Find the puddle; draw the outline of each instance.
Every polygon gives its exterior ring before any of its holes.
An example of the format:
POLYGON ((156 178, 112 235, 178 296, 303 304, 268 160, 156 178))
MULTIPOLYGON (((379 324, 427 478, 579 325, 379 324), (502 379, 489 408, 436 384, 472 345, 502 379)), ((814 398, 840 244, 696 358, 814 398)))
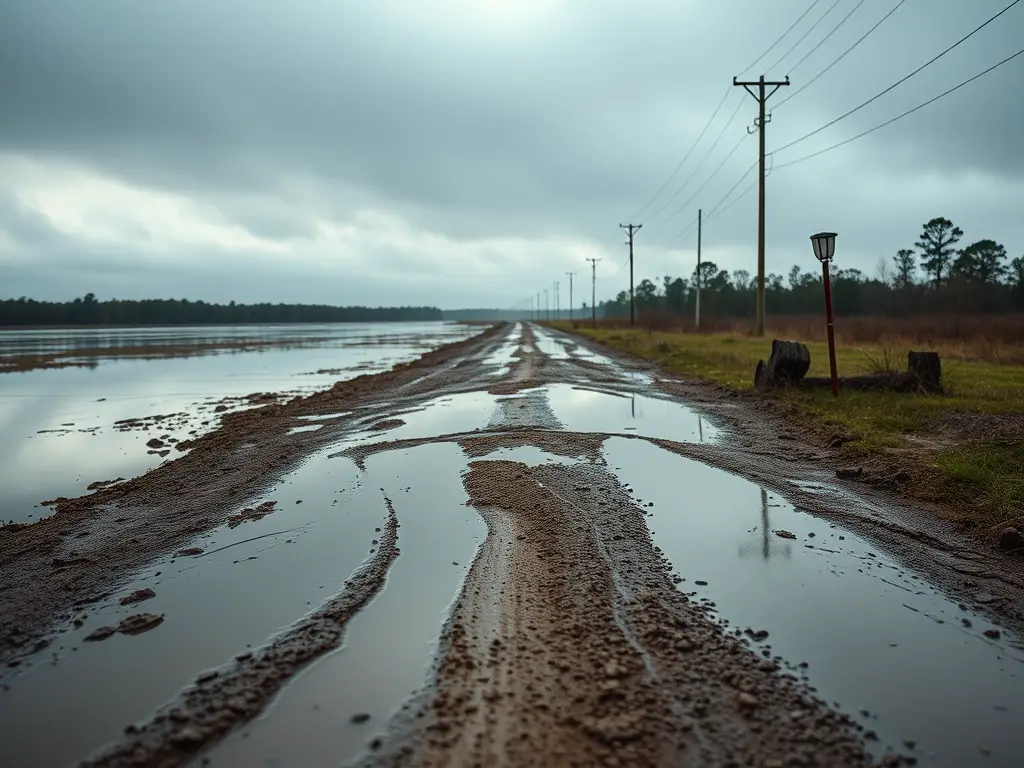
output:
MULTIPOLYGON (((496 403, 496 397, 483 392, 471 392, 442 397, 428 402, 414 411, 408 412, 399 411, 386 417, 376 416, 366 421, 368 426, 375 422, 398 415, 406 424, 382 433, 379 439, 398 440, 423 438, 446 434, 468 432, 484 428, 488 424, 496 403)), ((360 438, 365 438, 367 434, 361 434, 360 438)))
POLYGON ((316 431, 322 428, 323 424, 314 424, 310 425, 302 426, 291 428, 285 433, 289 435, 299 433, 316 431))
POLYGON ((611 437, 605 444, 605 459, 644 507, 651 502, 648 520, 655 541, 684 579, 678 588, 714 602, 718 615, 740 629, 766 630, 770 635, 760 646, 794 664, 807 663, 806 675, 820 697, 834 703, 879 735, 881 748, 905 749, 904 739, 914 740, 920 765, 1019 765, 1024 735, 1015 725, 1024 713, 1024 654, 1003 640, 992 641, 981 634, 994 625, 952 602, 864 540, 815 517, 795 511, 788 503, 746 480, 641 442, 611 437), (776 529, 795 534, 793 541, 773 534, 776 529), (992 750, 986 759, 980 748, 992 750))
POLYGON ((273 705, 258 719, 238 731, 205 755, 211 766, 335 766, 359 755, 376 733, 384 730, 391 715, 427 681, 442 626, 487 527, 474 510, 464 505, 467 499, 461 480, 467 461, 457 445, 439 444, 372 456, 367 462, 366 486, 383 487, 394 506, 400 523, 398 545, 402 555, 393 564, 384 590, 348 624, 343 647, 317 661, 283 690, 273 705), (350 721, 356 713, 371 716, 358 725, 350 721))
POLYGON ((646 437, 659 438, 688 443, 716 442, 720 431, 698 414, 686 407, 674 402, 637 394, 620 395, 600 392, 592 389, 580 389, 564 383, 547 386, 547 397, 554 414, 567 430, 577 432, 627 433, 646 437))
POLYGON ((317 415, 310 415, 298 416, 295 418, 305 421, 326 421, 341 418, 350 414, 350 412, 342 412, 340 413, 336 413, 317 415))
MULTIPOLYGON (((30 522, 53 514, 51 508, 39 506, 41 501, 83 495, 93 482, 138 476, 165 461, 181 455, 172 448, 166 456, 147 452, 147 440, 167 434, 181 441, 216 428, 221 414, 213 411, 217 399, 259 392, 308 394, 363 372, 352 368, 411 360, 430 348, 471 335, 474 329, 430 323, 375 325, 298 326, 256 329, 241 327, 185 329, 90 329, 86 331, 0 331, 0 353, 23 353, 41 349, 52 353, 83 346, 96 347, 141 344, 201 343, 236 338, 278 339, 320 337, 318 345, 300 347, 267 347, 252 351, 225 350, 200 356, 169 358, 98 358, 94 368, 46 369, 0 375, 0 469, 0 522, 30 522), (182 413, 184 417, 146 429, 115 430, 115 421, 172 413, 182 413)), ((227 412, 239 410, 234 403, 227 412)))
POLYGON ((507 374, 509 368, 517 361, 513 356, 519 347, 519 341, 522 331, 521 323, 516 323, 505 336, 500 346, 482 360, 482 364, 486 367, 492 367, 496 368, 488 375, 495 376, 502 376, 507 374))
POLYGON ((585 460, 581 458, 574 459, 556 455, 535 446, 519 446, 508 448, 500 448, 475 460, 518 462, 531 467, 556 464, 569 466, 581 463, 585 460))
POLYGON ((387 513, 377 485, 366 486, 350 461, 329 460, 322 453, 288 475, 266 497, 278 501, 276 510, 261 519, 221 528, 186 545, 203 549, 203 554, 158 560, 109 600, 89 609, 85 625, 59 636, 51 646, 26 660, 23 673, 5 680, 11 689, 0 694, 0 721, 5 729, 0 742, 0 765, 69 765, 118 736, 127 724, 144 718, 179 692, 203 670, 219 666, 250 646, 257 646, 329 597, 365 558, 387 513), (115 635, 99 643, 81 640, 98 626, 115 625, 126 616, 140 612, 164 613, 165 619, 157 628, 136 636, 115 635), (128 608, 119 604, 119 597, 148 586, 157 596, 128 608), (59 738, 55 738, 55 724, 60 724, 59 738))

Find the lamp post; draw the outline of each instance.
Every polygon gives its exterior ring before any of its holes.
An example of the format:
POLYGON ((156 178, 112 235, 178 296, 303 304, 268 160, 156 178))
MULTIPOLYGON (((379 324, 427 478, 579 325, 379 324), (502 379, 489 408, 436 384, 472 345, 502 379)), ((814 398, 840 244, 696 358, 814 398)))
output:
POLYGON ((829 232, 822 232, 810 236, 815 257, 822 263, 827 325, 827 334, 829 349, 831 380, 831 386, 834 397, 838 395, 838 383, 834 336, 834 326, 830 284, 829 263, 835 254, 835 240, 838 234, 829 232))

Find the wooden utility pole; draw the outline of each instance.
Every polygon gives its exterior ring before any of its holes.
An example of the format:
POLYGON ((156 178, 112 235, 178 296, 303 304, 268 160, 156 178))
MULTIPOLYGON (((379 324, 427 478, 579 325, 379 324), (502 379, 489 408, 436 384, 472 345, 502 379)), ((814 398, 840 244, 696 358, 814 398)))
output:
POLYGON ((559 286, 560 285, 558 281, 555 281, 554 284, 555 306, 555 320, 557 321, 559 318, 560 309, 559 286))
POLYGON ((624 225, 620 224, 620 228, 624 229, 628 232, 628 236, 630 271, 630 289, 629 293, 630 301, 630 319, 631 327, 635 323, 634 300, 634 288, 633 249, 634 233, 642 228, 642 224, 635 225, 631 224, 624 225))
POLYGON ((765 126, 771 119, 770 113, 766 113, 765 105, 767 101, 780 87, 790 85, 789 76, 783 81, 766 81, 763 75, 756 81, 739 82, 734 76, 733 85, 744 87, 759 103, 759 115, 756 121, 756 126, 759 133, 759 190, 758 213, 758 270, 757 293, 757 336, 764 336, 765 328, 765 207, 765 126), (766 93, 766 88, 770 86, 772 90, 766 93), (757 85, 757 92, 750 89, 757 85))
POLYGON ((591 262, 592 268, 592 300, 591 304, 592 310, 592 326, 596 329, 596 264, 603 259, 601 258, 595 258, 586 259, 591 262))
POLYGON ((573 282, 574 272, 567 272, 566 274, 569 279, 569 317, 570 323, 573 319, 573 282))
POLYGON ((701 251, 702 229, 702 209, 698 209, 698 216, 697 263, 696 277, 697 277, 696 297, 695 327, 698 331, 700 327, 700 308, 701 286, 701 251))

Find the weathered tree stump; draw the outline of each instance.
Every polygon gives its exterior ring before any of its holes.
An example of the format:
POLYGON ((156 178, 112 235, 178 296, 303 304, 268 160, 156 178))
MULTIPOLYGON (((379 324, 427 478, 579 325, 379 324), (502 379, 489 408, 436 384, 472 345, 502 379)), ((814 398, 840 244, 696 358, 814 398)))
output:
POLYGON ((941 362, 937 352, 921 352, 909 351, 908 356, 908 373, 915 377, 923 390, 930 392, 941 392, 941 362))
MULTIPOLYGON (((858 391, 879 391, 941 393, 941 363, 937 352, 908 352, 908 372, 891 372, 843 377, 838 378, 839 388, 858 391)), ((805 377, 810 364, 810 356, 806 346, 798 342, 772 340, 772 353, 767 363, 759 360, 755 373, 755 386, 758 391, 766 392, 781 386, 791 386, 806 390, 830 388, 831 380, 827 377, 805 377)))
POLYGON ((810 352, 804 344, 798 342, 773 339, 772 344, 772 351, 767 364, 760 360, 755 371, 755 387, 760 391, 767 391, 776 387, 797 384, 806 374, 810 365, 810 352))

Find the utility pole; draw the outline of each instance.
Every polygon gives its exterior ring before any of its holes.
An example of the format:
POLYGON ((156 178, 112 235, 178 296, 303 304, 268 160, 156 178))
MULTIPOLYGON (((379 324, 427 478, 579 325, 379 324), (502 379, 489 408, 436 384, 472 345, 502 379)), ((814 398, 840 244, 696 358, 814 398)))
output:
POLYGON ((571 323, 573 319, 574 304, 573 306, 573 280, 574 272, 567 272, 566 274, 569 279, 569 319, 571 323))
POLYGON ((739 82, 734 76, 733 85, 744 87, 759 103, 759 116, 755 124, 759 133, 759 189, 758 212, 758 271, 757 294, 757 336, 764 336, 765 314, 765 129, 771 118, 770 113, 766 114, 765 107, 767 101, 780 87, 790 85, 789 76, 783 81, 766 81, 763 75, 756 81, 739 82), (757 86, 758 92, 751 90, 751 86, 757 86), (766 93, 766 86, 773 89, 766 93))
POLYGON ((604 259, 595 257, 586 259, 591 262, 592 268, 592 300, 591 304, 592 310, 592 326, 596 329, 596 264, 604 259))
POLYGON ((560 309, 559 288, 559 282, 555 280, 554 284, 555 304, 555 320, 557 321, 559 318, 560 309))
POLYGON ((545 310, 546 320, 550 321, 550 307, 549 292, 548 288, 543 290, 545 302, 545 310))
POLYGON ((696 302, 695 327, 699 332, 700 324, 700 307, 701 285, 701 252, 702 230, 702 209, 698 209, 698 216, 697 251, 697 269, 696 273, 697 277, 696 302))
POLYGON ((630 224, 626 225, 620 224, 620 228, 627 230, 628 236, 630 271, 630 325, 634 325, 635 320, 634 305, 634 290, 633 247, 634 233, 642 228, 642 224, 636 225, 630 224))
POLYGON ((537 307, 536 315, 536 319, 540 320, 541 314, 541 301, 540 303, 541 294, 542 293, 538 292, 537 296, 536 309, 537 307))

